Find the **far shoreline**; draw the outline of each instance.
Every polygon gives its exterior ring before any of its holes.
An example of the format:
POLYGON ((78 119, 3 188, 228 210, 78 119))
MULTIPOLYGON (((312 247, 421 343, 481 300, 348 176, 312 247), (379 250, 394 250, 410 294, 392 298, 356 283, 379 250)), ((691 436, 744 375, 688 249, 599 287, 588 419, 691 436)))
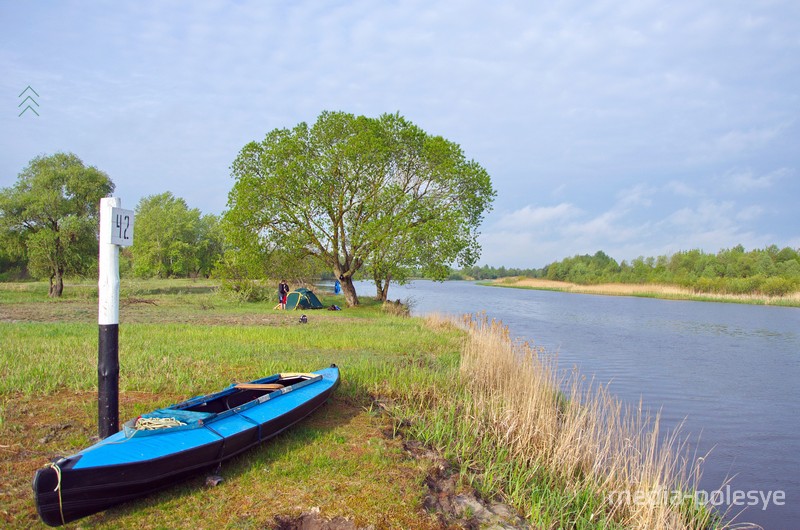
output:
POLYGON ((657 284, 632 284, 610 283, 591 285, 584 285, 566 282, 535 278, 519 277, 511 277, 477 282, 483 285, 510 288, 553 291, 570 293, 615 296, 626 296, 676 300, 764 305, 787 307, 800 307, 800 291, 781 297, 771 297, 759 294, 730 294, 697 292, 691 289, 675 285, 657 284))

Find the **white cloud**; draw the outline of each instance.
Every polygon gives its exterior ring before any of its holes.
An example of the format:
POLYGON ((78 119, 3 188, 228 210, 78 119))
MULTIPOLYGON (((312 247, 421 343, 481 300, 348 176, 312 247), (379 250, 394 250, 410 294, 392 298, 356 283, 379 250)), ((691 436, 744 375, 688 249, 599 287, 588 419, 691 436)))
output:
POLYGON ((657 193, 657 189, 651 186, 644 184, 637 184, 635 186, 621 190, 617 195, 618 203, 616 208, 628 208, 636 206, 642 206, 646 207, 652 205, 652 196, 657 193))
POLYGON ((696 189, 683 182, 673 180, 666 183, 665 189, 677 195, 685 197, 696 197, 701 193, 696 189))
POLYGON ((708 155, 712 156, 723 157, 734 155, 737 156, 762 149, 782 135, 788 128, 787 123, 780 123, 768 126, 755 127, 747 129, 736 129, 730 130, 719 136, 713 139, 708 147, 708 155))
POLYGON ((730 172, 722 179, 732 186, 733 190, 739 192, 748 192, 753 190, 770 188, 779 180, 792 174, 792 171, 787 168, 783 168, 764 174, 757 174, 750 169, 746 170, 730 172))
POLYGON ((536 207, 529 205, 508 214, 502 216, 496 224, 499 229, 513 229, 523 231, 529 230, 533 228, 540 229, 556 223, 561 223, 582 213, 580 209, 569 203, 562 203, 551 207, 536 207))
POLYGON ((774 233, 777 245, 796 237, 800 131, 797 110, 800 4, 795 0, 725 4, 679 0, 667 3, 648 0, 483 3, 462 1, 379 3, 362 0, 321 4, 300 0, 284 6, 278 3, 203 1, 187 6, 123 1, 110 5, 0 3, 0 30, 6 38, 0 46, 0 86, 13 96, 31 82, 44 95, 41 121, 20 120, 13 111, 0 114, 0 187, 9 185, 32 156, 65 148, 109 172, 129 205, 142 195, 171 190, 205 212, 220 213, 231 182, 228 169, 241 146, 274 128, 314 121, 323 109, 370 115, 397 111, 427 131, 460 143, 467 155, 488 168, 500 194, 484 230, 495 252, 485 257, 497 265, 525 259, 530 266, 602 249, 620 260, 635 252, 650 256, 677 245, 718 250, 720 244, 757 242, 774 233))
POLYGON ((735 217, 734 204, 732 201, 720 202, 709 200, 703 200, 698 206, 687 206, 675 211, 666 218, 666 223, 681 229, 689 228, 699 230, 710 227, 731 226, 731 220, 735 217))
POLYGON ((736 215, 736 219, 743 222, 751 222, 759 218, 764 212, 764 208, 756 205, 743 208, 737 211, 736 215))
MULTIPOLYGON (((484 246, 484 261, 491 264, 524 267, 540 267, 576 254, 591 254, 601 249, 619 261, 645 256, 669 255, 677 251, 698 248, 711 252, 741 244, 748 248, 758 248, 780 241, 771 231, 757 228, 767 209, 761 204, 744 205, 737 201, 720 199, 700 192, 678 181, 672 181, 660 187, 641 184, 625 188, 616 193, 617 202, 599 211, 583 204, 562 203, 547 207, 526 206, 504 216, 497 222, 487 227, 481 239, 484 246), (681 200, 667 202, 665 198, 677 195, 681 200), (654 204, 659 206, 658 214, 653 214, 654 204)), ((781 246, 792 243, 786 241, 777 243, 781 246)))
POLYGON ((775 242, 775 234, 760 233, 753 228, 753 222, 762 215, 764 209, 759 206, 742 207, 731 201, 702 200, 699 204, 682 208, 672 213, 660 223, 658 230, 664 240, 669 241, 674 251, 698 248, 711 252, 741 244, 748 248, 758 248, 775 242))
POLYGON ((564 236, 572 238, 579 242, 583 242, 587 248, 586 253, 591 248, 598 246, 597 251, 603 243, 612 243, 616 244, 630 241, 639 237, 650 228, 648 224, 634 225, 624 219, 625 212, 617 210, 610 210, 584 222, 571 223, 564 228, 563 232, 564 236))

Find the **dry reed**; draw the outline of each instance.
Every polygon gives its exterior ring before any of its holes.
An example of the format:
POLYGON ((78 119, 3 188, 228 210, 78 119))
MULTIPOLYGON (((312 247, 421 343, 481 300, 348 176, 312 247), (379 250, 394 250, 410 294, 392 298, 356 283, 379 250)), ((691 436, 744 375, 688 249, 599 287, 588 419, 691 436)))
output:
MULTIPOLYGON (((473 445, 490 448, 517 467, 512 483, 496 484, 496 488, 538 524, 550 527, 576 527, 575 518, 597 523, 596 528, 698 529, 723 526, 718 517, 694 503, 693 494, 700 476, 701 458, 689 453, 689 446, 678 431, 661 434, 658 415, 653 416, 639 407, 626 407, 604 387, 582 377, 575 371, 568 373, 559 370, 556 357, 526 343, 513 340, 503 323, 481 317, 464 317, 462 324, 468 332, 461 359, 460 374, 465 394, 457 408, 461 411, 461 436, 474 436, 473 445), (538 512, 528 490, 535 481, 579 499, 586 492, 593 492, 583 514, 538 512), (528 477, 528 484, 521 484, 518 477, 528 477)), ((472 455, 473 460, 480 460, 481 455, 472 455)))
POLYGON ((694 300, 698 299, 744 303, 757 303, 767 305, 795 305, 800 304, 800 291, 781 296, 769 296, 757 293, 749 294, 716 293, 704 292, 676 285, 656 284, 634 284, 612 283, 584 285, 569 282, 535 278, 514 277, 495 280, 491 282, 500 286, 559 291, 575 293, 624 296, 637 296, 694 300))

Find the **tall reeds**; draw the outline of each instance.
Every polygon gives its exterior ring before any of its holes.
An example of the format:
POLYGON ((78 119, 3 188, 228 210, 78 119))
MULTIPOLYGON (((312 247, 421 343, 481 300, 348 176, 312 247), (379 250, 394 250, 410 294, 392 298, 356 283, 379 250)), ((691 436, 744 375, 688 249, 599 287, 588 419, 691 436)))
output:
POLYGON ((527 343, 514 341, 503 324, 480 317, 466 317, 461 324, 467 332, 460 365, 460 379, 449 396, 439 396, 434 408, 420 404, 413 414, 425 416, 415 433, 459 463, 470 484, 486 495, 499 493, 538 526, 546 528, 596 528, 701 529, 724 526, 719 517, 693 501, 702 459, 690 453, 689 446, 679 432, 661 433, 658 414, 652 416, 640 406, 628 408, 606 389, 576 372, 560 371, 555 357, 527 343))

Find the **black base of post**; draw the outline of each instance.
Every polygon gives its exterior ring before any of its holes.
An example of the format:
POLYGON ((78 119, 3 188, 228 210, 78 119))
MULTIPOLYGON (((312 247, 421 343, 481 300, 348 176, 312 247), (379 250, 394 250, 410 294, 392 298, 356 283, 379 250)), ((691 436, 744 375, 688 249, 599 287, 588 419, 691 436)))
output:
POLYGON ((101 439, 105 438, 119 431, 119 373, 118 340, 119 324, 99 325, 98 374, 98 421, 99 435, 101 439))

